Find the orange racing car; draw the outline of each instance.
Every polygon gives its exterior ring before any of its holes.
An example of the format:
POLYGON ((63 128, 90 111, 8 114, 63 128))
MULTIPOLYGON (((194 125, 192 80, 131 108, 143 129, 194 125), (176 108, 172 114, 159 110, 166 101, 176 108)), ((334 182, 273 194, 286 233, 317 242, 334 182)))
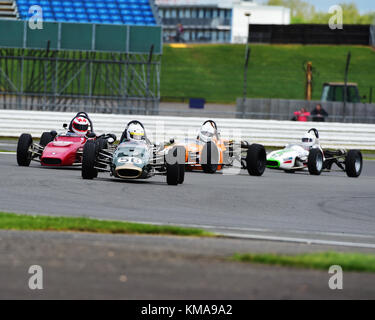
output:
POLYGON ((248 173, 253 176, 262 176, 266 167, 266 152, 264 146, 257 144, 252 144, 242 141, 236 144, 233 140, 226 140, 221 138, 215 121, 211 120, 207 120, 203 124, 200 129, 196 139, 186 139, 182 141, 177 141, 171 140, 169 145, 166 149, 176 146, 184 146, 186 151, 186 169, 191 171, 194 170, 201 170, 206 173, 214 173, 221 170, 225 167, 239 167, 243 169, 247 169, 248 173))

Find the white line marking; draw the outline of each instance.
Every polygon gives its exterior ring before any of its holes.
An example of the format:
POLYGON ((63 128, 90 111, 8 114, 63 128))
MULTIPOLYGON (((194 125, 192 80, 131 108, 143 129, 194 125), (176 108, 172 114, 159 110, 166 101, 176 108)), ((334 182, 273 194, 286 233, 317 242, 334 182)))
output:
POLYGON ((0 142, 0 146, 5 146, 10 147, 8 146, 15 147, 17 146, 17 144, 2 143, 1 144, 0 142))
POLYGON ((0 152, 0 155, 16 155, 16 152, 0 152))
POLYGON ((323 232, 312 231, 292 230, 277 230, 257 228, 230 227, 222 226, 201 225, 195 224, 186 224, 162 223, 139 221, 133 221, 136 223, 140 223, 158 225, 171 225, 184 227, 199 228, 215 230, 226 230, 252 232, 277 233, 286 233, 306 235, 334 236, 339 237, 361 238, 368 239, 375 239, 375 235, 371 235, 353 234, 345 233, 323 232))
POLYGON ((226 233, 220 234, 221 235, 228 238, 244 239, 259 240, 286 242, 302 243, 311 245, 312 244, 326 245, 339 246, 353 247, 364 248, 368 248, 375 249, 375 244, 367 243, 358 243, 354 242, 336 241, 324 240, 312 239, 308 239, 288 237, 269 236, 255 235, 246 235, 226 233))

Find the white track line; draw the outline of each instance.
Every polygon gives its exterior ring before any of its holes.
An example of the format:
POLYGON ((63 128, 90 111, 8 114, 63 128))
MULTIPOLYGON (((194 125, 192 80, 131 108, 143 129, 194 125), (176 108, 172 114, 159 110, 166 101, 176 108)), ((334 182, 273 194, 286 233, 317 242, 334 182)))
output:
MULTIPOLYGON (((352 242, 348 241, 341 241, 318 239, 302 238, 290 236, 291 237, 283 236, 263 235, 247 233, 249 234, 238 233, 222 232, 215 232, 215 234, 224 238, 251 240, 258 240, 271 241, 286 242, 299 243, 311 245, 313 244, 320 245, 326 245, 350 247, 365 248, 375 249, 375 243, 352 242)), ((336 233, 331 233, 300 231, 295 231, 289 230, 279 231, 267 229, 243 228, 201 225, 186 224, 161 223, 138 221, 134 221, 134 223, 139 223, 155 225, 172 225, 176 226, 216 230, 225 230, 257 232, 267 232, 269 233, 286 232, 298 234, 328 236, 336 236, 356 238, 365 238, 374 239, 375 237, 371 235, 342 234, 336 233)))
POLYGON ((0 155, 16 155, 16 152, 0 152, 0 155))
MULTIPOLYGON (((346 233, 324 232, 311 231, 293 230, 275 230, 263 228, 252 228, 236 227, 216 226, 208 225, 190 224, 186 224, 160 223, 140 221, 133 221, 136 223, 140 223, 156 225, 171 225, 185 227, 206 229, 215 230, 239 231, 252 233, 256 232, 271 233, 275 234, 276 233, 286 233, 314 236, 328 236, 341 237, 356 238, 371 239, 375 239, 375 235, 370 235, 356 234, 346 233)), ((237 233, 235 234, 241 235, 241 233, 237 233)))
POLYGON ((368 243, 337 241, 326 240, 310 239, 299 238, 289 237, 270 236, 254 235, 246 235, 226 233, 221 233, 222 236, 227 238, 259 240, 286 242, 300 243, 312 245, 313 244, 322 245, 343 246, 347 247, 368 248, 375 249, 375 244, 368 243))
POLYGON ((0 143, 1 148, 3 146, 8 146, 6 147, 12 146, 10 147, 15 147, 18 145, 16 144, 2 143, 0 143))

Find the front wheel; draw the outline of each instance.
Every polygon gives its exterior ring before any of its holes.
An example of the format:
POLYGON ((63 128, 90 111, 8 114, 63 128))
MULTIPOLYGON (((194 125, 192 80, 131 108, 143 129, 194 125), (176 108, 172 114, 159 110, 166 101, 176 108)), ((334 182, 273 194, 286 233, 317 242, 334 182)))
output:
POLYGON ((44 132, 41 137, 40 142, 40 146, 44 147, 48 145, 48 144, 54 140, 54 138, 52 134, 50 133, 52 132, 44 132))
POLYGON ((85 179, 89 179, 91 180, 97 177, 98 173, 98 171, 95 167, 96 153, 96 146, 95 141, 90 140, 86 142, 86 143, 83 150, 82 165, 82 178, 85 179))
POLYGON ((323 155, 320 149, 312 149, 309 154, 308 159, 308 169, 310 174, 313 175, 319 175, 322 173, 324 162, 323 155))
POLYGON ((17 148, 17 162, 19 166, 29 166, 32 158, 32 153, 30 149, 32 145, 33 142, 32 137, 30 134, 22 134, 19 139, 18 141, 17 148))
POLYGON ((246 159, 246 165, 249 175, 254 176, 262 176, 265 170, 266 166, 266 153, 265 149, 263 145, 255 144, 253 144, 248 147, 246 159))
POLYGON ((176 146, 168 152, 166 159, 166 165, 167 185, 176 185, 184 183, 185 171, 185 162, 186 152, 185 148, 180 146, 176 146))
POLYGON ((202 168, 205 173, 209 173, 211 174, 216 173, 218 167, 220 154, 218 148, 215 143, 214 144, 211 140, 204 145, 204 146, 201 153, 201 160, 200 158, 202 168))
POLYGON ((345 167, 347 176, 350 177, 356 178, 360 176, 362 171, 363 165, 363 160, 362 153, 358 150, 349 150, 345 159, 345 167))

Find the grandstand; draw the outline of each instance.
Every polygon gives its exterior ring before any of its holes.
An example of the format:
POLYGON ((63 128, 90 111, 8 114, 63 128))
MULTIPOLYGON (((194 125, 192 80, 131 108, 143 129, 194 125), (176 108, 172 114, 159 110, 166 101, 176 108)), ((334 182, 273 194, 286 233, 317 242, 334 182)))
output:
POLYGON ((31 15, 29 12, 29 8, 34 5, 38 5, 42 8, 44 21, 51 22, 71 22, 84 23, 107 24, 116 24, 139 25, 153 26, 157 24, 154 12, 153 3, 148 0, 60 0, 16 0, 19 15, 22 20, 28 20, 31 15))

